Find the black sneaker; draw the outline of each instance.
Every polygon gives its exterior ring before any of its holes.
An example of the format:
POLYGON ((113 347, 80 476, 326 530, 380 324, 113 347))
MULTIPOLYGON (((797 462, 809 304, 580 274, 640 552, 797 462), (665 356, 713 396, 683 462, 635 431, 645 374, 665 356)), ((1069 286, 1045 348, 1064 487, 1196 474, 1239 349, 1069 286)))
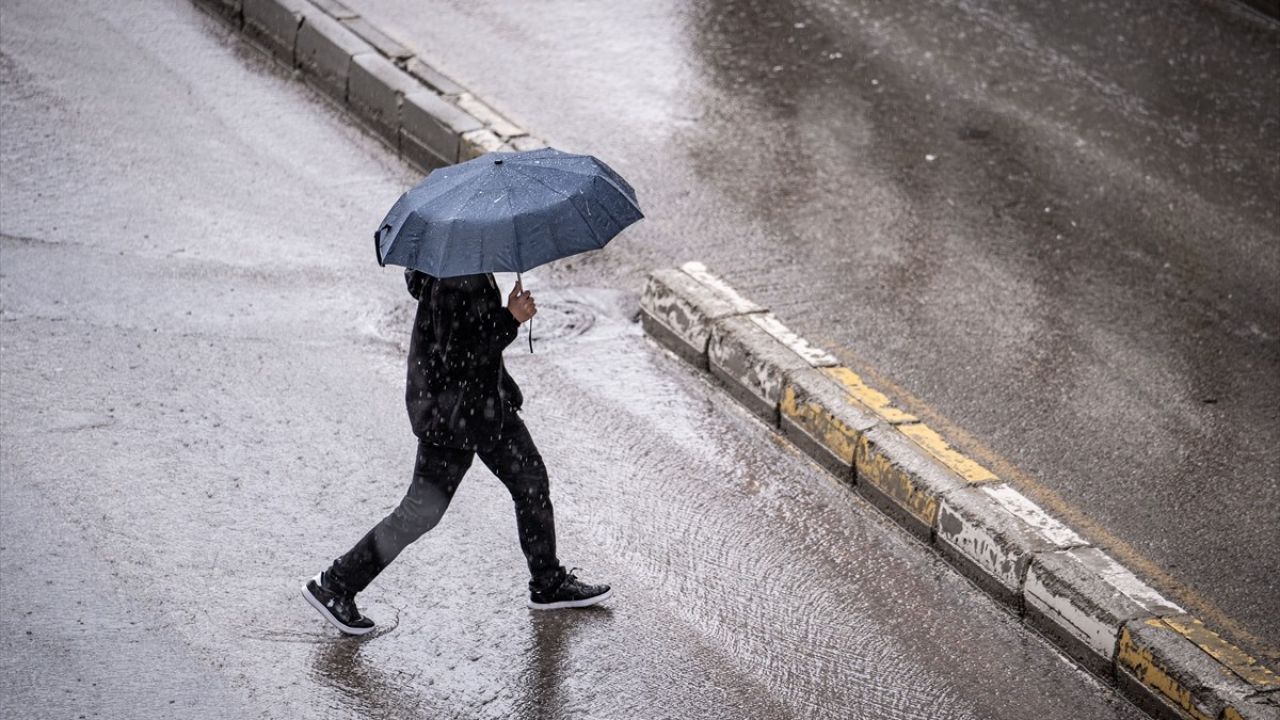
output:
POLYGON ((301 591, 304 597, 325 619, 344 633, 350 635, 363 635, 373 630, 375 626, 374 620, 361 615, 355 604, 353 596, 345 596, 325 587, 322 572, 307 583, 301 591))
POLYGON ((543 591, 531 591, 528 605, 529 609, 542 610, 588 607, 602 602, 611 596, 611 588, 607 585, 591 585, 580 582, 572 571, 563 576, 559 583, 551 588, 543 591))

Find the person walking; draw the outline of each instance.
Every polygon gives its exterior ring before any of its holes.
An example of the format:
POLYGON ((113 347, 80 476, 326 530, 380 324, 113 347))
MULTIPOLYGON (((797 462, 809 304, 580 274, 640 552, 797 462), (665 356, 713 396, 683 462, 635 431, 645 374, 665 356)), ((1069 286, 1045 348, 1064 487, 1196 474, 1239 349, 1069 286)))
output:
POLYGON ((523 394, 504 366, 502 352, 517 336, 519 326, 538 313, 534 296, 517 282, 504 309, 497 283, 491 273, 438 278, 410 268, 404 272, 410 294, 419 301, 409 347, 406 401, 413 430, 419 441, 411 485, 399 505, 342 555, 303 587, 304 598, 330 623, 349 636, 372 632, 376 623, 358 610, 355 599, 406 547, 438 524, 476 454, 507 488, 514 502, 519 539, 530 573, 528 607, 535 610, 589 607, 610 598, 610 586, 584 583, 560 564, 556 552, 556 537, 547 469, 519 413, 523 404, 523 394))

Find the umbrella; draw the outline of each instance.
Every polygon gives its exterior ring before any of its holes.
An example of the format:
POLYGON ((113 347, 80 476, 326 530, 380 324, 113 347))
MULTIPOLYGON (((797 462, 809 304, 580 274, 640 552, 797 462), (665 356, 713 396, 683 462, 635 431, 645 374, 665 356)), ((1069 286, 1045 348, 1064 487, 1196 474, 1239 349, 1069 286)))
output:
POLYGON ((375 235, 378 263, 400 265, 418 270, 438 278, 492 272, 522 272, 563 257, 601 248, 622 230, 643 217, 632 187, 606 164, 592 156, 566 153, 550 147, 526 152, 492 152, 467 162, 434 170, 425 180, 401 196, 381 223, 375 235))

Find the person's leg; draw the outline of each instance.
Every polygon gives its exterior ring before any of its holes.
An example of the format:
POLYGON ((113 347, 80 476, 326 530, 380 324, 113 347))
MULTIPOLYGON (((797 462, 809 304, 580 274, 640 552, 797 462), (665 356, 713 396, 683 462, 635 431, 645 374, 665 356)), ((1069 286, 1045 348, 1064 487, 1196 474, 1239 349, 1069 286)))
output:
POLYGON ((486 466, 494 473, 510 492, 514 502, 519 540, 531 574, 530 589, 536 590, 555 585, 565 574, 557 558, 553 507, 550 499, 548 474, 542 459, 523 421, 513 409, 508 408, 500 439, 494 447, 482 449, 477 453, 486 466))
POLYGON ((444 514, 461 480, 469 468, 474 456, 474 452, 419 442, 415 467, 410 487, 399 505, 373 528, 345 554, 337 559, 324 575, 325 584, 344 594, 352 595, 364 590, 373 579, 395 559, 402 550, 436 525, 444 514))

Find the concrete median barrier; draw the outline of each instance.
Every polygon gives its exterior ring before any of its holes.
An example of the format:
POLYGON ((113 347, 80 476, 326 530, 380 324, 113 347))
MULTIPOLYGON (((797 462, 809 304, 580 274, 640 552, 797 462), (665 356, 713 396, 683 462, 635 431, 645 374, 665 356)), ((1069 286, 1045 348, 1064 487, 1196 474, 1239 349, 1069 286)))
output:
POLYGON ((244 0, 196 0, 237 30, 243 28, 243 10, 244 0))
POLYGON ((242 11, 244 36, 261 47, 281 62, 291 67, 295 64, 295 48, 297 35, 303 16, 312 7, 304 0, 243 0, 242 11))
POLYGON ((883 425, 871 429, 860 437, 855 458, 856 487, 861 494, 922 541, 930 543, 937 520, 941 499, 945 493, 965 487, 963 479, 924 453, 893 427, 883 425))
POLYGON ((779 406, 786 377, 789 373, 811 367, 805 360, 780 343, 756 323, 751 316, 740 315, 722 319, 713 325, 707 348, 708 364, 713 375, 724 383, 730 394, 775 428, 779 426, 779 406))
POLYGON ((768 421, 777 418, 782 435, 918 538, 932 545, 951 565, 1101 678, 1115 680, 1127 696, 1161 717, 1194 718, 1280 720, 1280 680, 1210 632, 1178 607, 972 458, 955 448, 939 433, 865 383, 859 375, 791 331, 766 310, 749 301, 699 263, 687 263, 680 268, 653 271, 641 299, 641 320, 646 332, 697 367, 711 370, 732 396, 768 421))
POLYGON ((419 85, 387 59, 376 53, 363 53, 353 57, 348 85, 347 101, 357 115, 365 119, 372 129, 393 147, 399 148, 401 104, 404 96, 417 92, 419 85))
POLYGON ((503 141, 497 134, 487 127, 481 128, 469 131, 463 134, 460 139, 460 147, 459 162, 464 162, 491 152, 501 151, 505 149, 503 141))
POLYGON ((1037 555, 1028 570, 1024 586, 1024 600, 1028 622, 1052 640, 1087 669, 1103 677, 1110 676, 1121 628, 1130 621, 1165 615, 1183 614, 1184 610, 1165 599, 1099 550, 1090 546, 1037 555))
POLYGON ((806 367, 787 375, 779 404, 780 424, 783 434, 804 452, 847 484, 852 485, 855 481, 853 469, 857 445, 861 436, 880 422, 878 417, 848 394, 840 383, 814 367, 806 367))
POLYGON ((935 542, 941 554, 966 577, 1018 614, 1023 612, 1022 589, 1027 570, 1036 554, 1061 550, 1085 544, 1084 540, 1064 526, 1057 523, 1006 484, 962 488, 945 493, 940 500, 935 531, 935 542), (1034 525, 1023 517, 1036 513, 1044 519, 1034 525), (1007 507, 1010 502, 1022 505, 1023 514, 1016 514, 1007 507), (1021 500, 1009 498, 1010 493, 1021 500))
POLYGON ((1184 615, 1164 619, 1151 618, 1127 622, 1121 631, 1116 658, 1116 678, 1118 686, 1141 707, 1153 716, 1163 720, 1241 718, 1280 720, 1280 678, 1203 628, 1199 621, 1184 615), (1208 636, 1198 645, 1183 631, 1197 627, 1208 636))
POLYGON ((347 89, 353 57, 365 53, 375 53, 375 49, 338 21, 324 14, 319 9, 313 8, 305 14, 297 35, 295 59, 307 82, 339 102, 346 103, 347 89))
POLYGON ((468 132, 484 128, 482 123, 429 90, 420 89, 404 96, 401 108, 401 150, 408 158, 427 170, 458 162, 460 158, 462 136, 468 132))
POLYGON ((707 349, 713 325, 721 319, 748 313, 765 311, 761 306, 738 301, 701 282, 682 270, 671 268, 651 272, 642 293, 640 305, 642 326, 649 335, 684 359, 702 370, 708 370, 707 349))
POLYGON ((546 143, 530 134, 413 54, 375 25, 335 0, 192 0, 240 31, 251 41, 288 66, 297 67, 303 80, 338 102, 346 104, 352 114, 399 151, 402 157, 425 172, 501 150, 528 150, 547 147, 546 143), (466 108, 474 109, 482 118, 468 112, 466 108))

